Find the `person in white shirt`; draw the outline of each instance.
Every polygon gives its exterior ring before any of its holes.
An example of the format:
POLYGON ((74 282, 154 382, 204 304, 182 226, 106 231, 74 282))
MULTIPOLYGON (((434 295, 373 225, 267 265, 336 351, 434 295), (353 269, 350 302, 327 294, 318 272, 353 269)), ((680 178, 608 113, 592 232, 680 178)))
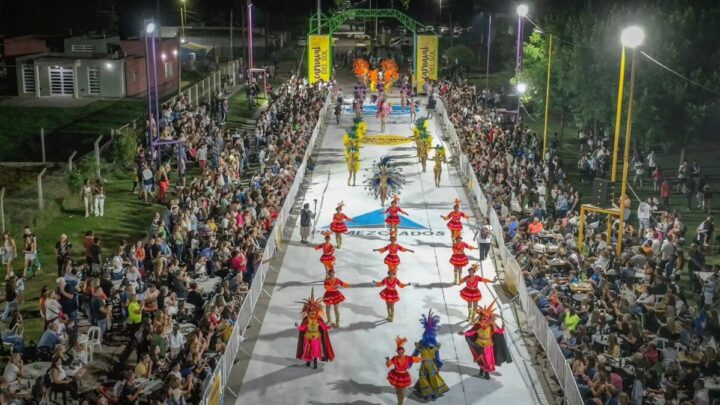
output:
POLYGON ((639 234, 643 234, 645 230, 648 230, 650 226, 650 220, 652 213, 652 209, 651 205, 647 202, 643 201, 638 206, 637 214, 639 221, 639 234))
POLYGON ((7 384, 12 384, 18 382, 19 377, 23 376, 22 370, 23 368, 23 363, 22 358, 20 353, 13 353, 9 361, 4 370, 3 377, 7 384))

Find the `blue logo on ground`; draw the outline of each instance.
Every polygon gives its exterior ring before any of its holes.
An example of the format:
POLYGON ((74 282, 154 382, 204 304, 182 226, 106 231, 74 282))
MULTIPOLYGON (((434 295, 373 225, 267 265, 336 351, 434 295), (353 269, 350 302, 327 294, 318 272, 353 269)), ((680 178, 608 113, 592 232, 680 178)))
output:
MULTIPOLYGON (((399 105, 392 105, 390 115, 395 115, 410 114, 410 107, 403 107, 399 105)), ((373 115, 377 113, 377 105, 368 104, 363 106, 363 115, 373 115)), ((344 110, 349 113, 354 113, 354 109, 351 107, 349 107, 344 110)), ((416 112, 420 111, 420 107, 416 107, 416 112)))
MULTIPOLYGON (((346 222, 346 224, 349 229, 356 228, 383 228, 386 226, 385 221, 386 216, 384 212, 386 210, 382 208, 377 210, 353 217, 353 222, 346 222)), ((407 216, 400 215, 400 223, 398 226, 399 229, 428 229, 427 227, 411 220, 407 216)), ((328 225, 323 228, 328 230, 329 226, 328 225)))

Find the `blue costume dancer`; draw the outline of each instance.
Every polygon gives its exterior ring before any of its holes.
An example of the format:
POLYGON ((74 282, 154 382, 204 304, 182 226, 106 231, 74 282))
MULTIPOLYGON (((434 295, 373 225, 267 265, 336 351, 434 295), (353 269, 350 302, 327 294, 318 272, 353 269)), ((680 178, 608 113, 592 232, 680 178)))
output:
POLYGON ((435 399, 439 397, 449 390, 449 388, 439 374, 439 372, 443 364, 440 359, 439 350, 441 345, 436 341, 437 330, 439 325, 440 317, 433 314, 431 309, 427 315, 422 315, 420 322, 424 329, 423 337, 420 341, 415 343, 415 350, 412 356, 421 358, 420 371, 415 387, 416 394, 425 400, 430 399, 435 399))

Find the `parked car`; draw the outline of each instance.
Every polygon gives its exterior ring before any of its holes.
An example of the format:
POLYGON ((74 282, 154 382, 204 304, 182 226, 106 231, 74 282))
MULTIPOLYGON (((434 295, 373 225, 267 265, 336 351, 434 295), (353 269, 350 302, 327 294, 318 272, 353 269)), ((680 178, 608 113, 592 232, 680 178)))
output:
POLYGON ((396 32, 398 36, 405 36, 407 33, 407 29, 403 26, 398 26, 397 28, 396 26, 395 32, 396 32))
POLYGON ((305 38, 299 38, 297 41, 297 46, 302 47, 303 47, 307 45, 307 39, 305 38))
POLYGON ((435 32, 435 28, 432 26, 426 26, 425 29, 425 33, 428 34, 434 34, 435 32))
POLYGON ((453 29, 453 34, 455 34, 459 35, 463 33, 463 28, 459 26, 455 26, 453 29))
POLYGON ((364 34, 353 34, 352 37, 353 39, 358 40, 368 40, 371 38, 370 35, 366 34, 362 33, 364 34))
POLYGON ((473 32, 474 29, 473 26, 469 26, 465 29, 467 33, 469 33, 473 32))
POLYGON ((421 34, 425 33, 425 27, 420 27, 418 28, 417 28, 416 32, 417 34, 421 34))
POLYGON ((441 36, 442 35, 446 35, 450 33, 450 28, 446 26, 440 26, 439 31, 441 36))

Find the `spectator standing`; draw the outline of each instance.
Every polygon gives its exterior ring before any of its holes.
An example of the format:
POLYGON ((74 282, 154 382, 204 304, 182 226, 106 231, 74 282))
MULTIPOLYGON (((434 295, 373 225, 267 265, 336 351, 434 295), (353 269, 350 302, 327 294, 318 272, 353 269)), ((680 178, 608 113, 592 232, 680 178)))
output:
POLYGON ((4 232, 3 237, 4 239, 2 247, 2 261, 6 268, 6 278, 13 272, 13 267, 12 262, 17 256, 17 247, 15 241, 12 237, 9 232, 4 232))
POLYGON ((37 239, 28 225, 24 229, 23 239, 24 243, 24 259, 23 274, 23 278, 27 278, 27 272, 28 268, 33 268, 33 273, 38 269, 35 269, 35 262, 37 258, 37 239))
POLYGON ((94 215, 97 217, 104 217, 105 193, 104 187, 102 183, 102 180, 98 178, 95 184, 93 189, 94 201, 94 215))
POLYGON ((66 261, 70 259, 70 257, 72 250, 72 244, 70 243, 66 234, 61 234, 59 241, 55 245, 55 251, 58 277, 62 277, 64 272, 64 268, 66 261))
POLYGON ((89 217, 93 210, 93 188, 88 178, 85 178, 82 186, 80 191, 80 195, 83 202, 85 209, 85 217, 89 217))

